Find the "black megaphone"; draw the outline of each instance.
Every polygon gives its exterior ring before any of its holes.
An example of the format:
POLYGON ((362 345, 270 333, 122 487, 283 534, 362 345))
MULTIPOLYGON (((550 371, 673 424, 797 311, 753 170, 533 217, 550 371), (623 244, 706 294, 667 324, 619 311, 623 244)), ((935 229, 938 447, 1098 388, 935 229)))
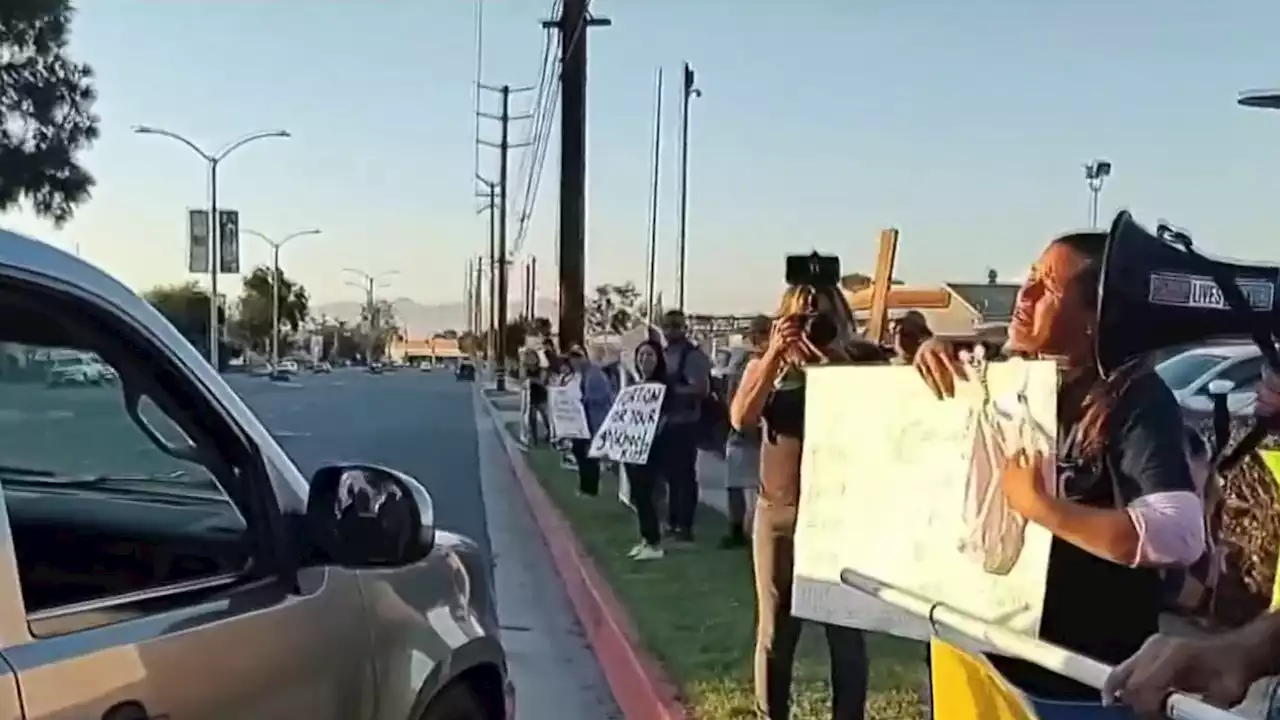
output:
MULTIPOLYGON (((1276 306, 1277 285, 1280 280, 1280 267, 1232 263, 1209 258, 1199 253, 1186 233, 1161 222, 1154 234, 1136 222, 1128 211, 1121 211, 1113 221, 1105 248, 1099 285, 1098 320, 1095 349, 1100 372, 1107 375, 1134 359, 1156 350, 1218 339, 1252 339, 1272 367, 1280 372, 1280 357, 1274 340, 1280 336, 1280 314, 1276 306)), ((1234 465, 1263 438, 1264 431, 1257 426, 1239 445, 1222 459, 1221 467, 1234 465)))

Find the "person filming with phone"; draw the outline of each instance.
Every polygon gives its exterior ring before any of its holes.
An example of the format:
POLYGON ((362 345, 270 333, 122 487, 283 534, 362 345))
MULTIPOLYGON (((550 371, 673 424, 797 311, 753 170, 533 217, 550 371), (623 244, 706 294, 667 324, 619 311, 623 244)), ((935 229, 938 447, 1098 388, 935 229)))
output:
MULTIPOLYGON (((815 365, 863 360, 886 360, 880 349, 861 340, 856 334, 853 315, 838 286, 840 274, 838 258, 815 255, 788 257, 786 289, 766 343, 758 354, 749 360, 730 406, 730 424, 738 433, 761 429, 760 484, 752 531, 753 559, 757 601, 757 632, 754 665, 756 712, 761 719, 782 720, 789 718, 792 671, 802 622, 791 614, 792 576, 795 534, 800 493, 800 473, 804 434, 804 368, 815 365)), ((834 625, 823 625, 831 657, 832 717, 836 720, 860 720, 863 716, 869 674, 863 632, 834 625)))

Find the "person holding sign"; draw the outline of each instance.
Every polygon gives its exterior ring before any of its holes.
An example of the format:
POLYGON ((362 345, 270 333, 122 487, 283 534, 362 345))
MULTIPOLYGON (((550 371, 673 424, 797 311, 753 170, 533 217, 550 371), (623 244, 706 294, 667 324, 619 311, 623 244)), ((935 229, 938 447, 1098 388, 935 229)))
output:
POLYGON ((574 345, 567 354, 567 366, 570 371, 563 384, 576 384, 580 391, 580 395, 589 433, 587 438, 575 438, 570 441, 571 452, 576 462, 579 476, 579 493, 584 496, 594 497, 599 494, 600 474, 599 460, 588 455, 592 437, 599 429, 613 402, 614 396, 612 385, 601 369, 588 359, 584 348, 574 345))
MULTIPOLYGON (((665 554, 661 544, 662 537, 656 499, 656 493, 661 471, 663 467, 664 435, 668 428, 667 418, 670 404, 668 400, 671 396, 666 394, 656 430, 645 464, 627 463, 626 470, 630 491, 630 502, 635 510, 641 541, 628 552, 629 557, 638 560, 660 560, 665 554)), ((647 340, 635 348, 634 361, 639 383, 665 383, 668 374, 662 345, 654 340, 647 340)))
MULTIPOLYGON (((1127 658, 1158 630, 1158 618, 1168 602, 1162 570, 1189 567, 1207 551, 1203 504, 1188 458, 1188 433, 1176 398, 1144 361, 1131 362, 1105 378, 1098 369, 1095 350, 1098 291, 1106 233, 1090 232, 1065 235, 1051 242, 1037 261, 1018 294, 1009 331, 1008 352, 1057 360, 1061 368, 1056 490, 1040 477, 1041 458, 1013 457, 1003 469, 1000 482, 1010 506, 1028 520, 1041 525, 1053 534, 1040 635, 1041 639, 1112 665, 1127 658)), ((1042 707, 1071 703, 1074 717, 1117 717, 1097 704, 1098 691, 1019 660, 993 656, 991 663, 1042 707)), ((953 344, 935 337, 921 345, 913 364, 939 398, 953 396, 957 379, 966 377, 953 344)))
MULTIPOLYGON (((804 367, 812 363, 841 362, 863 357, 863 351, 880 360, 883 354, 857 337, 853 316, 838 287, 838 270, 831 279, 816 278, 787 288, 763 352, 749 360, 730 406, 730 423, 739 433, 761 428, 760 485, 752 532, 754 569, 757 600, 757 631, 754 670, 757 715, 774 720, 789 719, 792 669, 802 621, 791 615, 794 545, 800 490, 800 471, 804 433, 804 367)), ((832 717, 836 720, 859 720, 863 717, 869 670, 862 631, 824 624, 831 659, 832 717)))

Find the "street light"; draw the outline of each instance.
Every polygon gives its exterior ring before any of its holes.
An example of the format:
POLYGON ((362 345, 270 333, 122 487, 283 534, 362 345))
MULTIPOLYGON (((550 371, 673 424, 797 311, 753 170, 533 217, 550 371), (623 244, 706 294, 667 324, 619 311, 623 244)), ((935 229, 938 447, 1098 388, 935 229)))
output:
POLYGON ((385 271, 381 273, 373 274, 354 268, 344 268, 343 272, 351 273, 360 277, 362 282, 347 280, 346 284, 362 289, 365 293, 369 332, 369 342, 366 351, 366 362, 371 361, 368 356, 372 349, 374 331, 375 297, 374 292, 376 288, 386 287, 390 285, 386 278, 393 275, 398 275, 399 271, 395 270, 385 271))
POLYGON ((279 363, 278 342, 280 320, 279 316, 280 294, 279 279, 280 275, 279 264, 280 249, 293 239, 305 236, 321 234, 320 229, 311 229, 295 232, 278 241, 274 241, 266 235, 250 229, 241 229, 242 233, 257 237, 267 243, 272 249, 272 278, 271 282, 272 296, 271 362, 274 369, 279 363))
POLYGON ((214 153, 207 152, 194 142, 179 134, 165 129, 144 125, 136 125, 132 128, 135 133, 164 136, 180 142, 204 159, 208 166, 210 194, 209 233, 210 313, 209 346, 209 359, 215 369, 219 369, 219 354, 220 326, 218 310, 218 277, 219 271, 220 229, 217 217, 217 169, 222 160, 239 148, 254 141, 269 138, 290 138, 290 133, 285 130, 268 130, 251 133, 236 140, 214 153))
POLYGON ((1101 159, 1096 159, 1083 166, 1086 181, 1091 194, 1090 213, 1090 228, 1098 228, 1099 197, 1106 178, 1110 176, 1113 167, 1111 162, 1101 159))

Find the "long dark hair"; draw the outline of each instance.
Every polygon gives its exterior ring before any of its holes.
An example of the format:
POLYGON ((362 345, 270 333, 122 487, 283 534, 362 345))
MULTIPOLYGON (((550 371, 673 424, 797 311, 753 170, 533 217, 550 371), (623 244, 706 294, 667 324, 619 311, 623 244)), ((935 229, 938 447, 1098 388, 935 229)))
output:
MULTIPOLYGON (((1097 459, 1104 450, 1111 426, 1113 412, 1118 400, 1140 369, 1146 366, 1145 360, 1140 359, 1127 363, 1104 377, 1099 367, 1094 346, 1092 361, 1083 364, 1064 379, 1064 387, 1071 388, 1068 398, 1079 398, 1081 453, 1087 459, 1097 459)), ((1052 243, 1068 248, 1083 260, 1083 264, 1068 282, 1071 290, 1096 317, 1103 260, 1108 235, 1104 232, 1077 232, 1060 237, 1052 243)), ((1073 404, 1069 399, 1066 404, 1068 408, 1073 404)), ((1098 331, 1095 327, 1094 343, 1098 331)))
POLYGON ((654 351, 657 361, 653 371, 650 377, 641 377, 640 382, 648 382, 654 379, 662 380, 666 378, 667 372, 664 349, 660 343, 652 339, 644 341, 637 345, 633 353, 633 362, 638 373, 642 373, 638 360, 639 351, 643 348, 648 347, 654 351))

